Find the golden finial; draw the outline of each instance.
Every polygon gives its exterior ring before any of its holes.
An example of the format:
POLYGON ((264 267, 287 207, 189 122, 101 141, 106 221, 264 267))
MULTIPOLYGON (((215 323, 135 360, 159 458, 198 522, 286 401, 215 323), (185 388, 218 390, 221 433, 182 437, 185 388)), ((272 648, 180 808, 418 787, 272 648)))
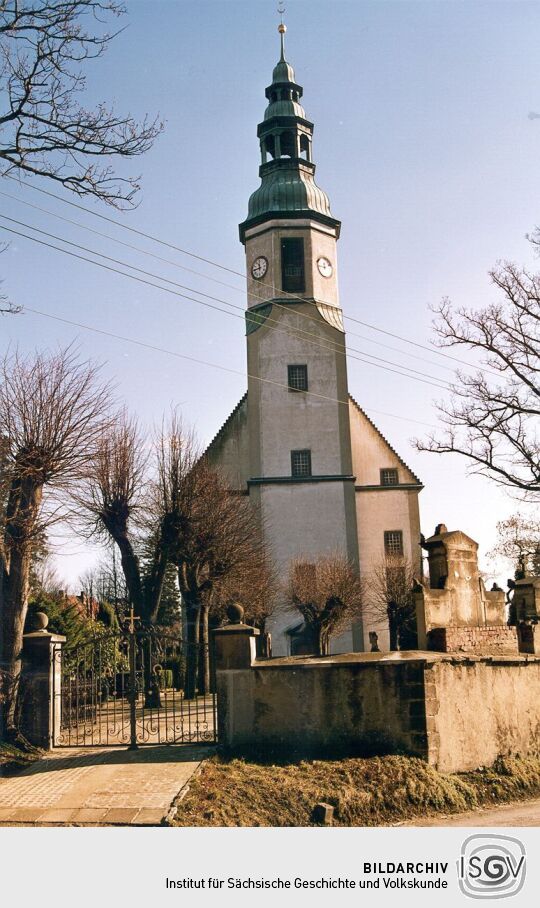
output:
POLYGON ((284 37, 287 30, 286 26, 283 22, 283 15, 285 12, 285 7, 282 1, 278 6, 278 11, 281 20, 278 26, 278 31, 280 35, 281 41, 281 61, 285 61, 284 50, 284 37))

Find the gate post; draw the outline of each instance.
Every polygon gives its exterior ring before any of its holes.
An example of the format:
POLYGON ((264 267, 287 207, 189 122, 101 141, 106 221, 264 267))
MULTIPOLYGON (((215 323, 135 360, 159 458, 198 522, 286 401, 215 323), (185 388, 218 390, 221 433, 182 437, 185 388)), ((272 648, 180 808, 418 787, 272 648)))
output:
POLYGON ((34 617, 36 629, 23 637, 23 669, 24 689, 22 693, 21 725, 23 734, 32 744, 48 750, 54 746, 60 732, 62 698, 61 694, 62 674, 61 650, 66 640, 64 636, 52 634, 47 631, 48 616, 39 611, 34 617))
POLYGON ((226 749, 231 746, 231 729, 234 723, 234 710, 241 708, 241 704, 235 704, 229 688, 228 673, 234 670, 250 669, 256 658, 256 638, 261 634, 259 630, 243 623, 244 609, 240 604, 231 604, 227 609, 227 616, 231 623, 213 631, 216 675, 217 702, 218 743, 226 749))

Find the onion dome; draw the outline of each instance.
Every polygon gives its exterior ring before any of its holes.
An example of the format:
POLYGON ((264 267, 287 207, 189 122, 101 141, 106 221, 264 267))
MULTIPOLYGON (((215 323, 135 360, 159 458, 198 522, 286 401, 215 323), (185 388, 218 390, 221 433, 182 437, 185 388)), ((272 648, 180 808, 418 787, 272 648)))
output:
POLYGON ((263 121, 258 127, 262 163, 259 170, 262 185, 250 196, 247 219, 240 225, 240 237, 243 243, 246 230, 266 220, 277 218, 310 218, 321 221, 334 227, 339 235, 340 222, 332 217, 328 195, 316 185, 314 178, 315 168, 312 158, 313 123, 308 120, 304 109, 300 102, 304 89, 297 83, 293 67, 285 60, 284 43, 285 25, 281 24, 278 29, 281 36, 281 57, 273 71, 272 82, 265 91, 268 102, 263 121))

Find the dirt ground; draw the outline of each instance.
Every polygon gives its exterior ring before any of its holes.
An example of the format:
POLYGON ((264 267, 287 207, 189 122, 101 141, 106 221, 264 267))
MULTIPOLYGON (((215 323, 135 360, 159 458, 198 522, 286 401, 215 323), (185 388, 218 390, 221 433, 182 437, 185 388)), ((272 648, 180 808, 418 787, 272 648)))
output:
POLYGON ((315 826, 312 815, 314 806, 322 801, 334 807, 334 826, 365 826, 390 825, 432 817, 437 824, 441 817, 526 799, 538 798, 540 794, 540 759, 500 759, 493 767, 462 774, 441 774, 419 759, 402 756, 342 759, 338 761, 319 760, 277 764, 215 757, 205 762, 190 784, 188 792, 178 806, 175 826, 315 826))

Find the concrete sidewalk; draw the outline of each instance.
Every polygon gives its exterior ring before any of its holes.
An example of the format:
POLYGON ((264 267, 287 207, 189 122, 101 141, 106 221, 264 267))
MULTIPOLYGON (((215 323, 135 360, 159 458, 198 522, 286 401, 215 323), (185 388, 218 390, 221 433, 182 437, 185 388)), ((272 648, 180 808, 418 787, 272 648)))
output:
POLYGON ((0 825, 105 825, 154 826, 163 824, 177 798, 203 760, 214 752, 214 748, 197 745, 143 747, 136 751, 119 748, 67 749, 56 751, 12 777, 0 779, 0 825))

